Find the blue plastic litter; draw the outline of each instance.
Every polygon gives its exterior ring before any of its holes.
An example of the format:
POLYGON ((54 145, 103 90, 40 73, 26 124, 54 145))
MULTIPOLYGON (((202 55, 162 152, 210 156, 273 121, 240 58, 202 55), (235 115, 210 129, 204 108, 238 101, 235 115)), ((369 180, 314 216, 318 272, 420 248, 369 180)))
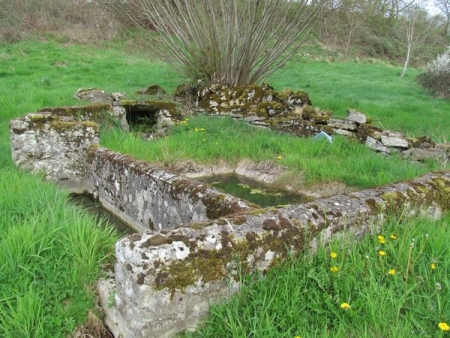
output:
POLYGON ((313 139, 321 139, 326 138, 329 143, 332 144, 332 136, 331 136, 325 132, 323 131, 321 131, 321 132, 314 136, 313 139))

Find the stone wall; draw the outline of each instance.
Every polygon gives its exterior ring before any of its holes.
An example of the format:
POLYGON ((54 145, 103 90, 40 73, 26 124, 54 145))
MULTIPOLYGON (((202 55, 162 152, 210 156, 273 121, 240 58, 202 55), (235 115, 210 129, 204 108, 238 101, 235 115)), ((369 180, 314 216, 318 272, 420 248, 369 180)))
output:
MULTIPOLYGON (((450 171, 429 174, 417 179, 345 195, 340 195, 299 205, 238 215, 188 227, 154 233, 133 234, 116 243, 115 290, 110 280, 110 292, 115 292, 115 306, 106 310, 109 314, 108 323, 117 337, 121 335, 128 338, 168 337, 179 331, 193 327, 207 312, 210 303, 223 298, 239 289, 238 264, 242 273, 249 273, 256 270, 264 271, 289 255, 315 249, 318 240, 327 240, 331 236, 346 230, 346 236, 353 234, 358 237, 380 226, 386 214, 409 216, 424 214, 434 218, 440 217, 443 212, 450 210, 450 171), (310 241, 306 234, 315 238, 310 241)), ((107 296, 104 292, 102 298, 104 302, 107 296)))
POLYGON ((102 205, 131 225, 139 231, 146 231, 153 230, 157 231, 170 229, 178 226, 215 219, 223 216, 237 214, 250 210, 252 207, 248 202, 244 202, 233 196, 219 191, 202 183, 173 174, 146 162, 136 160, 131 157, 102 148, 94 147, 90 152, 87 162, 87 177, 89 181, 88 190, 94 197, 98 198, 102 205))
POLYGON ((270 128, 303 137, 311 137, 323 132, 329 135, 341 135, 358 140, 372 150, 388 155, 399 152, 406 159, 421 161, 433 158, 443 163, 447 163, 450 153, 450 144, 436 144, 430 137, 424 136, 416 138, 407 137, 401 133, 382 129, 372 124, 372 119, 359 111, 349 108, 345 118, 333 117, 333 113, 328 110, 321 110, 313 107, 307 93, 300 91, 285 90, 280 92, 276 91, 268 84, 261 85, 237 86, 230 88, 220 85, 185 87, 178 87, 175 96, 189 95, 194 103, 193 109, 198 112, 215 115, 228 116, 259 126, 270 128))
POLYGON ((46 180, 55 182, 74 193, 82 193, 87 192, 98 198, 102 205, 138 231, 156 231, 208 220, 245 211, 254 207, 250 204, 199 182, 167 172, 150 164, 99 147, 99 124, 105 117, 105 112, 119 122, 124 120, 124 115, 118 111, 117 106, 103 105, 92 105, 84 107, 63 107, 43 109, 37 113, 31 113, 22 118, 10 121, 10 130, 12 157, 15 163, 20 167, 35 173, 43 173, 46 180))
POLYGON ((43 173, 46 180, 58 182, 62 186, 67 188, 74 192, 81 192, 85 190, 86 182, 85 164, 87 160, 87 151, 91 146, 99 143, 99 129, 97 124, 89 121, 80 121, 71 116, 59 116, 49 112, 42 112, 38 113, 31 113, 22 118, 10 121, 10 138, 13 161, 20 167, 35 173, 43 173))

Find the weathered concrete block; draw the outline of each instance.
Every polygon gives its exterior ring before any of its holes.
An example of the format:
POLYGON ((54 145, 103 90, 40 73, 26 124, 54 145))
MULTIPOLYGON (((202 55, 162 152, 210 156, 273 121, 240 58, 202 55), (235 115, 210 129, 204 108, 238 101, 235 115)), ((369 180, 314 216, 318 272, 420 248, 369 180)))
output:
POLYGON ((86 177, 85 166, 88 150, 91 146, 99 144, 99 129, 97 124, 86 121, 77 121, 69 117, 54 116, 50 113, 29 113, 25 117, 10 121, 10 135, 12 155, 13 160, 19 167, 35 173, 43 173, 46 180, 54 181, 74 192, 83 192, 86 188, 86 177))

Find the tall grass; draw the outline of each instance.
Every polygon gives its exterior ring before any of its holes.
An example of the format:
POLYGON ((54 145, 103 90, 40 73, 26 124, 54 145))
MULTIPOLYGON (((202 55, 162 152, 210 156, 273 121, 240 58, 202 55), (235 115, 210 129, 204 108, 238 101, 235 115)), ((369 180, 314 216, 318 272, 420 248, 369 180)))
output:
POLYGON ((2 192, 0 199, 0 208, 2 212, 0 219, 0 231, 2 232, 0 258, 0 337, 63 337, 72 332, 74 328, 85 320, 89 308, 94 306, 94 283, 100 272, 102 262, 106 262, 112 258, 113 245, 117 237, 113 230, 100 226, 92 217, 83 214, 67 203, 67 194, 59 190, 53 185, 43 184, 39 177, 33 177, 19 172, 13 169, 1 169, 0 187, 2 192))

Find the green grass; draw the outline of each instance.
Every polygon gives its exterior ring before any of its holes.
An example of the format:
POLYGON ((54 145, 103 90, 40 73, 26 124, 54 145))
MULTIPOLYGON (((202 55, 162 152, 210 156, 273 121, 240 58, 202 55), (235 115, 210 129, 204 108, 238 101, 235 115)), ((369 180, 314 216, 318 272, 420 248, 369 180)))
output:
POLYGON ((181 160, 192 159, 205 163, 224 161, 234 164, 241 159, 249 158, 255 161, 271 160, 289 168, 290 172, 284 177, 280 177, 280 181, 287 180, 291 182, 294 176, 297 184, 307 185, 337 181, 359 188, 366 188, 415 177, 428 171, 439 169, 439 165, 434 162, 420 164, 404 161, 398 156, 387 157, 375 153, 356 141, 352 142, 343 137, 335 136, 332 145, 323 140, 304 139, 263 129, 255 128, 246 123, 227 118, 194 116, 174 127, 168 137, 150 141, 143 141, 139 135, 128 134, 117 129, 105 130, 101 135, 101 145, 119 152, 131 154, 137 158, 151 162, 158 162, 167 167, 181 160))
POLYGON ((374 119, 374 123, 384 128, 402 132, 410 136, 416 137, 424 135, 430 136, 437 141, 450 140, 450 101, 432 97, 416 82, 415 77, 420 74, 421 70, 410 68, 406 76, 402 78, 399 77, 400 67, 379 63, 310 61, 304 60, 288 66, 269 80, 270 84, 274 85, 276 89, 290 88, 294 90, 301 88, 309 93, 312 104, 323 109, 331 109, 335 116, 345 116, 347 107, 358 109, 374 119))
MULTIPOLYGON (((78 88, 99 87, 109 92, 123 92, 133 97, 135 90, 156 82, 170 92, 184 80, 165 64, 145 59, 143 53, 119 48, 114 44, 97 47, 65 44, 48 38, 0 45, 0 232, 0 336, 9 338, 24 337, 65 337, 78 325, 86 321, 88 309, 94 307, 94 283, 100 272, 99 265, 110 257, 115 236, 110 230, 102 230, 94 220, 66 204, 67 194, 33 176, 17 170, 11 161, 8 128, 9 120, 47 106, 80 104, 71 97, 78 88)), ((241 337, 246 336, 271 337, 300 335, 304 337, 346 336, 351 331, 354 337, 407 336, 439 336, 437 321, 449 321, 448 305, 448 251, 444 245, 448 235, 448 217, 436 222, 417 220, 402 226, 392 225, 398 236, 399 242, 389 243, 388 260, 398 252, 398 260, 389 261, 399 272, 391 279, 377 264, 381 261, 374 255, 374 237, 368 238, 359 248, 343 240, 326 249, 338 252, 339 272, 330 275, 330 261, 325 250, 302 261, 291 262, 270 273, 267 279, 256 281, 229 305, 213 309, 210 326, 203 329, 198 334, 241 337), (423 252, 414 251, 413 269, 406 272, 405 261, 411 236, 424 245, 423 252), (373 271, 362 278, 359 274, 367 253, 373 271), (352 307, 347 311, 340 311, 340 301, 348 301, 352 307), (432 288, 435 282, 441 283, 442 291, 438 293, 432 288), (434 259, 438 267, 431 272, 427 268, 434 259), (389 309, 385 316, 380 317, 380 305, 389 309), (424 232, 429 232, 430 241, 424 242, 424 232), (405 297, 405 275, 409 277, 405 297), (390 309, 402 310, 394 316, 390 309)), ((177 128, 166 140, 146 144, 116 131, 106 136, 119 147, 132 147, 138 156, 168 163, 182 156, 195 157, 208 162, 220 158, 233 162, 242 157, 273 160, 305 173, 306 182, 340 180, 350 185, 368 186, 414 176, 435 168, 431 163, 421 167, 378 156, 355 143, 336 137, 332 147, 325 143, 279 136, 263 131, 250 131, 249 126, 226 120, 211 124, 208 120, 199 118, 177 128)), ((439 141, 448 140, 449 102, 429 97, 412 79, 417 70, 411 70, 407 78, 399 79, 397 67, 365 63, 331 63, 311 61, 292 65, 269 81, 278 89, 289 87, 308 91, 315 105, 334 110, 336 115, 343 115, 348 106, 362 110, 385 127, 417 136, 428 134, 439 141)))
POLYGON ((448 214, 443 220, 416 219, 403 224, 392 220, 377 233, 367 236, 356 242, 346 237, 319 247, 315 255, 308 254, 295 257, 281 266, 270 270, 264 278, 255 277, 246 279, 246 283, 240 293, 225 303, 213 306, 207 322, 194 333, 186 333, 186 337, 290 337, 299 336, 303 338, 320 337, 356 337, 447 337, 446 333, 439 329, 438 323, 450 323, 450 284, 448 278, 450 271, 450 250, 447 241, 450 235, 450 218, 448 214), (345 303, 351 306, 345 310, 345 303))
POLYGON ((0 217, 0 231, 2 235, 0 243, 0 336, 6 338, 27 337, 64 337, 86 320, 88 308, 94 308, 95 290, 95 282, 99 275, 101 263, 106 263, 112 259, 113 245, 117 237, 112 229, 103 228, 90 216, 84 214, 67 204, 67 194, 48 184, 43 184, 40 177, 34 177, 10 168, 1 168, 0 173, 0 209, 2 213, 0 217))

